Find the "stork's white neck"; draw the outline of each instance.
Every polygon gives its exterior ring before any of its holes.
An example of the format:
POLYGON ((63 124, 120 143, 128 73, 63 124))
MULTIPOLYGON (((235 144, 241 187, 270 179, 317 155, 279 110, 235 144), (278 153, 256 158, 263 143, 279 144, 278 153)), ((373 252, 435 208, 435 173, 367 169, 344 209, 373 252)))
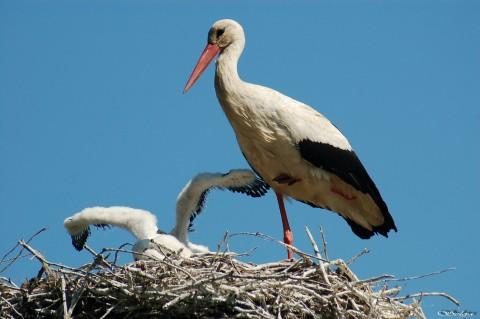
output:
POLYGON ((226 92, 230 93, 234 93, 238 89, 242 82, 238 74, 237 67, 239 58, 243 51, 244 47, 244 41, 236 41, 225 48, 221 53, 216 63, 215 86, 218 95, 226 92))
POLYGON ((188 231, 190 216, 182 205, 178 205, 178 202, 177 204, 176 223, 175 227, 171 230, 170 234, 171 234, 177 238, 178 240, 186 245, 188 244, 188 231))
POLYGON ((185 186, 179 194, 177 199, 176 208, 176 226, 172 229, 171 234, 175 236, 179 241, 187 245, 189 241, 188 236, 190 217, 195 209, 196 206, 203 191, 202 185, 191 180, 185 186), (197 188, 201 188, 200 190, 196 191, 197 188))

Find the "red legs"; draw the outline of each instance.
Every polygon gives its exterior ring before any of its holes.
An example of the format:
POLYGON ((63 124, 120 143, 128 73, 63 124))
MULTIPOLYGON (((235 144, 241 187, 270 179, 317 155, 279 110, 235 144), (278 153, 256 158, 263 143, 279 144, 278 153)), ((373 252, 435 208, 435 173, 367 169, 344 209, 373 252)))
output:
MULTIPOLYGON (((289 225, 288 218, 287 216, 283 198, 283 195, 277 192, 275 192, 277 199, 280 211, 283 226, 284 236, 284 242, 285 244, 292 245, 293 241, 293 235, 289 225)), ((288 259, 292 259, 293 257, 293 252, 291 249, 287 249, 287 255, 288 259)))

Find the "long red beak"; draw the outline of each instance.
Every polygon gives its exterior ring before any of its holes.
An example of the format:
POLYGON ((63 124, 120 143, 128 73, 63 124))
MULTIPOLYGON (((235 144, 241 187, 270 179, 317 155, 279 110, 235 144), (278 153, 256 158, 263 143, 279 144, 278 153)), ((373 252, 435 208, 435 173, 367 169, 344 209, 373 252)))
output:
POLYGON ((205 48, 200 57, 196 65, 185 86, 183 92, 185 93, 189 90, 204 71, 219 52, 221 48, 216 44, 209 44, 205 48))

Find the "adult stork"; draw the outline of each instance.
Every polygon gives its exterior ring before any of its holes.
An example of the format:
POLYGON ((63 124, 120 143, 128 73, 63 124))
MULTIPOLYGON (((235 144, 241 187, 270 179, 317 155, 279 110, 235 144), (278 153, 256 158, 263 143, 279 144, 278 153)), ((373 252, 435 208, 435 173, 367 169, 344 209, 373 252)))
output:
POLYGON ((201 212, 204 207, 207 196, 210 190, 215 189, 227 190, 242 193, 254 197, 263 196, 270 188, 250 170, 238 169, 224 173, 206 173, 198 174, 187 183, 178 196, 176 206, 176 225, 169 234, 157 228, 157 217, 148 211, 134 208, 117 206, 111 207, 95 207, 87 208, 65 219, 64 225, 71 236, 73 246, 78 250, 82 250, 90 234, 90 224, 104 229, 112 225, 123 228, 130 232, 137 240, 132 249, 135 260, 144 259, 148 257, 159 259, 165 258, 159 245, 184 257, 188 257, 195 253, 208 252, 208 247, 191 243, 188 238, 188 233, 192 228, 194 219, 201 212))
MULTIPOLYGON (((288 221, 284 204, 284 197, 288 196, 315 207, 325 208, 341 215, 347 222, 355 234, 361 238, 366 239, 377 233, 387 237, 390 230, 397 230, 392 217, 377 188, 346 138, 328 119, 311 107, 269 88, 241 81, 237 71, 237 63, 246 43, 242 26, 234 20, 224 19, 214 23, 208 34, 208 42, 184 88, 184 92, 188 91, 213 59, 219 54, 216 64, 215 81, 215 88, 218 99, 235 132, 238 143, 244 156, 256 173, 275 190, 281 215, 284 232, 284 243, 292 244, 292 235, 288 221)), ((293 257, 290 250, 287 257, 293 257)))

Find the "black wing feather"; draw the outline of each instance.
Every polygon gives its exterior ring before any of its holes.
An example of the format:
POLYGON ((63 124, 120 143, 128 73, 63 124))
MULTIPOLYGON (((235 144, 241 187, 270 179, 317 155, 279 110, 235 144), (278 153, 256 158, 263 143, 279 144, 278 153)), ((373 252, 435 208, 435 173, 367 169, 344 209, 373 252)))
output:
MULTIPOLYGON (((269 190, 270 186, 264 182, 261 178, 257 177, 254 181, 249 184, 238 187, 227 187, 226 189, 235 193, 242 193, 252 197, 260 197, 266 194, 269 190)), ((194 231, 193 227, 193 223, 195 219, 202 211, 205 206, 206 201, 208 193, 210 192, 212 188, 216 188, 223 189, 218 187, 213 187, 203 191, 199 198, 195 209, 192 213, 190 217, 190 221, 188 229, 190 232, 194 231)), ((224 176, 228 174, 227 172, 224 176)))
POLYGON ((76 250, 80 251, 83 249, 86 242, 91 232, 90 231, 90 227, 87 226, 86 228, 79 233, 74 235, 71 235, 72 243, 76 250))
POLYGON ((229 187, 227 188, 229 191, 243 193, 254 198, 264 196, 268 191, 270 187, 268 184, 267 184, 261 179, 257 177, 252 183, 239 187, 229 187))
POLYGON ((194 231, 193 227, 193 223, 195 219, 202 211, 205 206, 207 196, 211 189, 211 188, 204 190, 201 194, 197 203, 196 207, 192 213, 190 217, 190 221, 189 223, 188 230, 189 232, 193 232, 194 231))
MULTIPOLYGON (((91 233, 90 227, 88 225, 86 228, 79 233, 71 236, 72 241, 72 245, 79 251, 83 249, 86 242, 91 233)), ((111 225, 105 224, 94 224, 95 228, 107 229, 111 228, 111 225)))
POLYGON ((344 150, 326 143, 316 142, 306 139, 298 142, 298 150, 303 158, 312 164, 336 175, 344 181, 362 193, 369 194, 380 209, 384 218, 384 224, 379 226, 374 226, 372 231, 363 228, 350 220, 346 220, 356 235, 362 238, 369 238, 375 233, 379 233, 387 237, 390 229, 397 231, 395 224, 392 217, 375 184, 368 174, 366 170, 354 151, 344 150))
POLYGON ((105 230, 106 229, 110 229, 111 227, 111 225, 107 224, 95 224, 94 226, 99 229, 105 230))

